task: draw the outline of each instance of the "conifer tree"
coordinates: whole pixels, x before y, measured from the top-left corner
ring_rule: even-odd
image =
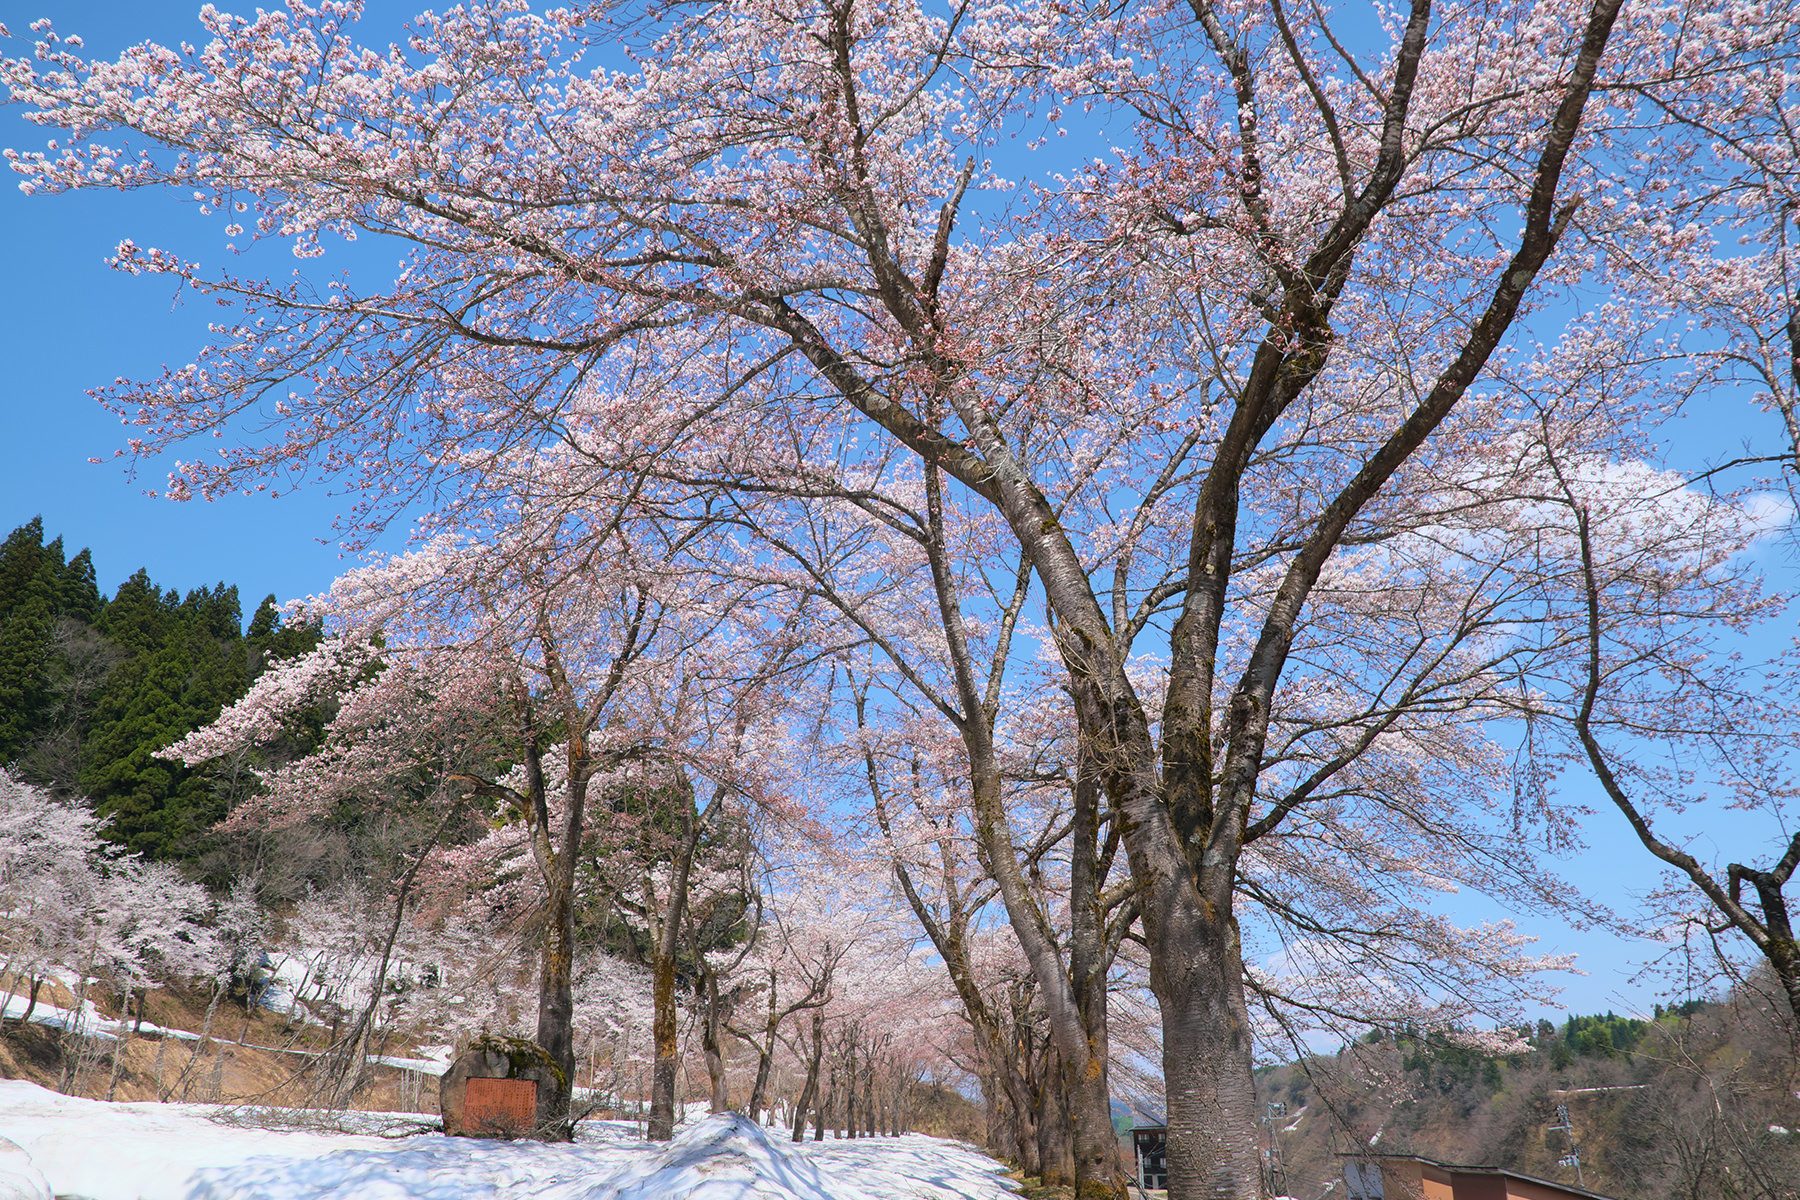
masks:
[[[0,547],[0,762],[12,762],[28,744],[42,722],[49,699],[53,629],[57,613],[60,579],[64,569],[60,540],[44,545],[42,517],[36,517],[12,532]]]
[[[59,578],[59,607],[63,616],[92,625],[98,621],[102,603],[90,550],[84,548],[69,559]]]
[[[131,655],[115,670],[100,700],[90,763],[81,780],[101,813],[112,818],[111,835],[132,851],[163,858],[191,852],[198,838],[225,813],[203,776],[155,756],[155,752],[216,716],[224,705],[243,693],[250,679],[237,590],[222,583],[211,589],[196,589],[181,599],[152,585],[142,569],[124,583],[103,612],[101,630]]]
[[[66,797],[80,793],[112,820],[106,836],[148,856],[192,858],[227,808],[226,781],[153,757],[156,751],[216,717],[224,706],[236,700],[271,662],[301,654],[317,643],[319,630],[307,624],[285,625],[273,595],[264,598],[245,631],[237,588],[223,583],[182,594],[156,586],[143,568],[124,581],[110,601],[101,595],[91,552],[85,548],[66,560],[61,538],[45,541],[41,516],[18,527],[0,545],[0,766],[11,764],[23,781]],[[320,712],[297,735],[296,756],[315,744],[326,716]]]

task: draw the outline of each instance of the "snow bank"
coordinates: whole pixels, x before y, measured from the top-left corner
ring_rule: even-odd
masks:
[[[999,1163],[960,1144],[920,1135],[797,1144],[738,1115],[709,1116],[681,1129],[672,1143],[654,1149],[637,1142],[637,1152],[609,1177],[557,1195],[560,1200],[751,1200],[889,1200],[904,1197],[926,1200],[995,1200],[1012,1195]]]
[[[48,1181],[36,1167],[27,1152],[9,1140],[0,1137],[0,1200],[52,1200],[53,1193]]]
[[[565,1200],[1009,1200],[1011,1189],[998,1164],[964,1145],[918,1135],[794,1144],[732,1113],[706,1118],[682,1128],[673,1142],[659,1146],[640,1141],[629,1122],[586,1122],[575,1145],[449,1139],[435,1134],[393,1138],[268,1130],[218,1122],[218,1105],[114,1104],[65,1097],[28,1083],[0,1080],[0,1136],[21,1148],[14,1154],[0,1141],[0,1200],[9,1200],[10,1171],[21,1181],[16,1195],[35,1200],[51,1195],[92,1200],[478,1200],[510,1196]]]

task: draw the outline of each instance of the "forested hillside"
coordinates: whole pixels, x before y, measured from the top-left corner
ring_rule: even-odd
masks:
[[[1643,1021],[1606,1012],[1520,1030],[1515,1052],[1492,1054],[1433,1038],[1372,1036],[1342,1052],[1259,1071],[1259,1097],[1267,1114],[1262,1141],[1277,1173],[1275,1190],[1305,1200],[1343,1193],[1343,1156],[1367,1149],[1507,1169],[1572,1184],[1579,1180],[1597,1193],[1635,1200],[1792,1197],[1800,1193],[1800,1115],[1790,1037],[1779,1000],[1753,983],[1740,986],[1725,1002],[1690,1001]]]
[[[0,765],[11,764],[16,776],[65,796],[83,795],[109,823],[105,834],[128,850],[155,859],[184,861],[201,869],[213,843],[210,828],[224,815],[237,783],[221,768],[194,769],[154,756],[156,751],[218,716],[276,658],[290,656],[315,644],[315,632],[284,626],[272,595],[262,600],[245,629],[237,586],[223,583],[182,592],[158,586],[141,568],[108,597],[101,595],[88,549],[67,556],[60,536],[47,542],[41,517],[12,530],[0,548]]]

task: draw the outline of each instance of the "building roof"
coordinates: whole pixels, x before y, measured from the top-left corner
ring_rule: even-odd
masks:
[[[1415,1162],[1448,1172],[1487,1175],[1503,1179],[1509,1179],[1556,1190],[1574,1200],[1618,1200],[1571,1184],[1546,1179],[1506,1168],[1484,1165],[1469,1165],[1448,1163],[1409,1153],[1377,1152],[1349,1152],[1340,1156],[1365,1161],[1406,1161]]]

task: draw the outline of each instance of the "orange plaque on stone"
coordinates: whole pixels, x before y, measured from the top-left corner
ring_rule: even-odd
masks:
[[[533,1081],[489,1078],[468,1078],[465,1098],[463,1125],[470,1133],[498,1136],[515,1136],[530,1133],[536,1126],[537,1085]]]

